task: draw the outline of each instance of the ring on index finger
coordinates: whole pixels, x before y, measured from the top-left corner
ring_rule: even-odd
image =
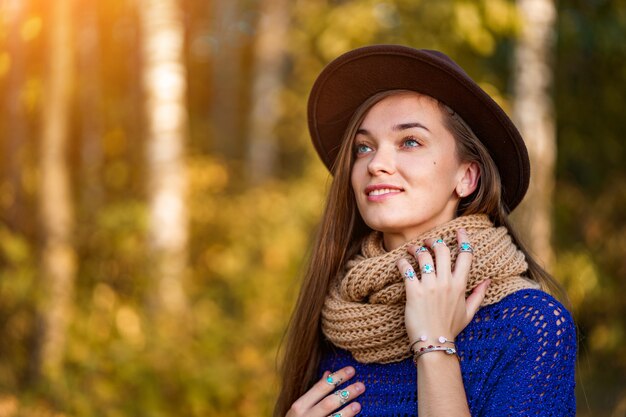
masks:
[[[462,252],[473,253],[474,250],[469,242],[462,242],[459,247],[459,251]]]
[[[336,378],[335,373],[331,373],[325,380],[327,384],[332,385],[336,387],[342,383],[343,381],[344,380],[340,377]]]

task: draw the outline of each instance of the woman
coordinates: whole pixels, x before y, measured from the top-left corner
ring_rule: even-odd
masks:
[[[334,177],[316,240],[286,340],[280,395],[275,410],[275,416],[410,416],[575,416],[574,371],[576,340],[573,322],[567,310],[546,291],[556,285],[520,244],[506,216],[524,197],[529,181],[529,161],[522,137],[501,108],[455,63],[442,53],[393,45],[375,45],[348,52],[329,64],[318,77],[309,100],[309,126],[314,146]]]

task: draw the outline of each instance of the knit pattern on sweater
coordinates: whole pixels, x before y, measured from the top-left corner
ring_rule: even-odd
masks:
[[[456,231],[465,227],[474,250],[474,255],[466,289],[467,294],[487,278],[492,280],[481,306],[493,304],[510,294],[521,289],[538,288],[538,284],[521,276],[528,270],[524,254],[515,246],[505,227],[495,227],[486,215],[471,215],[456,218],[389,252],[384,251],[381,233],[374,232],[363,241],[360,254],[346,263],[346,275],[332,283],[322,311],[322,332],[336,346],[350,351],[357,360],[364,363],[376,362],[387,363],[401,360],[411,356],[409,349],[410,344],[404,324],[405,296],[404,280],[395,263],[404,256],[418,270],[415,260],[406,250],[409,245],[422,246],[427,238],[442,238],[450,249],[453,265],[458,254]]]
[[[572,417],[576,415],[575,387],[576,332],[573,321],[568,311],[554,298],[539,290],[522,290],[506,297],[500,301],[479,310],[472,321],[458,336],[456,340],[464,385],[472,417],[532,416],[549,417]],[[394,417],[417,416],[417,401],[416,368],[410,359],[388,364],[372,363],[365,364],[355,360],[349,352],[331,346],[324,356],[320,365],[320,377],[324,370],[334,371],[346,366],[353,366],[356,370],[355,377],[342,386],[346,386],[356,381],[362,381],[367,389],[357,400],[363,407],[359,416]]]

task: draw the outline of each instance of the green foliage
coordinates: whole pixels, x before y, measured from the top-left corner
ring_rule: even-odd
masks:
[[[626,172],[624,166],[626,155],[622,132],[624,127],[622,98],[626,93],[626,49],[623,42],[616,41],[626,30],[626,18],[623,1],[597,2],[574,1],[560,4],[555,65],[555,98],[558,139],[557,186],[555,197],[555,242],[558,258],[557,277],[563,280],[571,297],[579,329],[580,347],[579,389],[581,393],[579,405],[582,415],[609,415],[615,406],[615,398],[625,398],[626,352],[626,304],[621,296],[626,290],[626,215]]]

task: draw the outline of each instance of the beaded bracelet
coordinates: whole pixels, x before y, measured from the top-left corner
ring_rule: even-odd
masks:
[[[423,347],[416,351],[414,353],[413,361],[416,366],[419,358],[423,355],[430,352],[441,351],[445,352],[448,355],[456,355],[457,351],[454,347],[438,346],[429,345],[428,347]]]

